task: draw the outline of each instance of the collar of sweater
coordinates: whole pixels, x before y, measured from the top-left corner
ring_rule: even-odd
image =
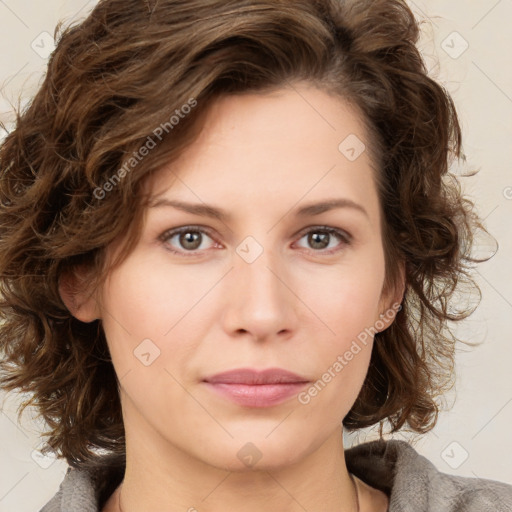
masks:
[[[455,476],[440,472],[429,460],[422,456],[407,442],[399,440],[379,440],[361,444],[345,450],[346,465],[349,471],[369,485],[386,493],[390,499],[389,512],[512,512],[512,486],[500,482],[484,479]],[[69,468],[57,494],[40,512],[99,512],[108,498],[123,479],[124,468],[112,468],[106,464],[96,469],[85,469]]]

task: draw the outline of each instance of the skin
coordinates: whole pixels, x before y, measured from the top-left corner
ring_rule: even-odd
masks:
[[[201,379],[228,369],[282,367],[317,382],[365,328],[372,326],[403,296],[403,285],[392,291],[383,290],[384,264],[379,205],[372,166],[367,150],[351,162],[337,148],[350,133],[368,143],[361,118],[345,101],[304,83],[269,93],[225,97],[213,103],[200,137],[174,162],[161,169],[145,183],[152,195],[225,208],[232,217],[225,221],[184,212],[171,207],[156,207],[147,209],[143,234],[136,248],[95,295],[80,290],[78,306],[69,299],[63,286],[61,294],[82,322],[101,318],[119,382],[126,437],[127,464],[124,481],[102,510],[119,511],[119,493],[123,512],[160,510],[223,512],[227,510],[338,512],[356,511],[355,490],[345,464],[341,423],[355,401],[367,374],[373,339],[307,404],[300,403],[296,395],[281,404],[261,409],[240,406],[210,391]],[[349,206],[302,218],[293,214],[302,205],[333,198],[348,198],[366,210],[366,214]],[[388,509],[387,495],[357,480],[361,512],[382,512]],[[186,226],[205,227],[194,249],[178,236],[159,239],[168,229]],[[142,340],[149,338],[161,353],[148,367],[133,355]],[[262,456],[251,468],[236,455],[250,441]],[[254,255],[255,245],[244,245],[247,236],[255,238],[263,253],[250,264],[235,251],[242,246]],[[326,235],[321,226],[337,227],[350,235],[350,241]],[[327,249],[307,235],[307,231],[325,236]],[[388,315],[382,319],[386,329],[394,319]]]

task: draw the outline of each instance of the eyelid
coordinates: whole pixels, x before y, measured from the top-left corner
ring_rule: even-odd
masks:
[[[333,226],[323,225],[314,224],[307,227],[300,231],[297,236],[301,237],[308,233],[316,230],[321,231],[329,232],[329,233],[337,235],[345,239],[348,244],[353,240],[353,236],[345,230],[340,228],[337,228]]]
[[[185,225],[174,228],[170,228],[159,235],[158,239],[170,252],[180,256],[193,257],[198,255],[206,250],[186,251],[180,251],[169,248],[167,241],[175,236],[187,231],[194,232],[199,232],[205,234],[209,237],[217,244],[221,245],[213,234],[213,230],[208,227],[199,225]],[[314,224],[306,227],[293,236],[298,241],[306,235],[313,231],[325,232],[338,237],[341,241],[341,245],[350,245],[354,237],[345,230],[331,226]],[[309,252],[316,253],[320,255],[328,255],[339,252],[342,249],[332,248],[329,250],[316,250],[309,249]]]
[[[353,239],[352,235],[343,229],[330,226],[314,224],[307,227],[300,231],[297,236],[296,234],[297,242],[305,236],[312,232],[326,232],[333,236],[337,237],[341,242],[336,247],[329,249],[316,250],[312,249],[303,248],[310,254],[321,256],[327,256],[336,255],[343,251],[346,247],[351,245]]]
[[[182,256],[193,256],[198,254],[203,251],[180,251],[169,248],[168,240],[179,234],[189,231],[192,232],[199,232],[205,234],[212,239],[215,243],[219,244],[214,235],[213,234],[213,230],[205,226],[197,225],[184,225],[182,226],[168,229],[158,236],[158,240],[166,247],[166,249],[175,254]]]

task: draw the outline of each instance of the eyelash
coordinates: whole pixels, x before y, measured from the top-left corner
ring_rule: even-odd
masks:
[[[159,236],[159,240],[163,243],[168,251],[179,256],[186,257],[191,257],[196,256],[202,251],[178,251],[171,248],[167,242],[174,237],[183,233],[191,232],[194,233],[198,232],[206,235],[215,241],[209,230],[199,226],[194,226],[192,225],[168,230]],[[308,234],[317,232],[330,234],[339,238],[342,244],[346,246],[351,244],[352,237],[345,231],[335,228],[327,226],[314,226],[300,233],[299,240]],[[333,248],[335,249],[323,250],[310,250],[311,252],[316,253],[330,255],[340,251],[340,248]]]

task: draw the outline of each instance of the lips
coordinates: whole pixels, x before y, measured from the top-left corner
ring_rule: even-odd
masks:
[[[244,407],[259,408],[275,406],[291,398],[307,385],[309,381],[304,377],[280,368],[271,368],[266,370],[244,369],[237,369],[213,375],[203,380],[204,384],[215,394]]]
[[[220,373],[204,379],[204,381],[214,384],[222,383],[229,384],[259,385],[272,384],[295,383],[308,382],[308,379],[286,370],[278,368],[272,368],[261,370],[240,368]]]

